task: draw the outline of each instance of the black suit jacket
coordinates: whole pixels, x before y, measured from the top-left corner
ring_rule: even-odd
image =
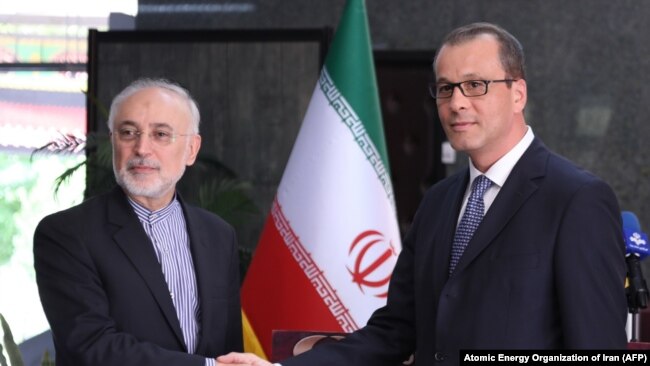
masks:
[[[626,347],[625,251],[618,203],[610,187],[601,180],[548,150],[539,140],[535,139],[516,165],[475,233],[452,276],[448,276],[450,251],[464,192],[470,178],[467,171],[452,176],[433,186],[426,194],[406,238],[391,280],[387,305],[374,313],[366,327],[336,344],[324,345],[311,352],[282,362],[284,366],[309,365],[397,365],[414,352],[417,365],[458,365],[460,349],[610,349]]]
[[[180,199],[187,226],[197,282],[200,311],[199,317],[200,331],[196,354],[188,354],[170,295],[152,244],[122,190],[116,187],[112,192],[89,200],[77,206],[44,218],[36,229],[34,241],[35,268],[40,297],[53,333],[56,352],[56,364],[73,366],[96,365],[126,366],[131,365],[204,365],[204,357],[214,357],[232,351],[242,351],[241,315],[239,296],[238,256],[235,233],[229,225],[212,213],[186,204]]]

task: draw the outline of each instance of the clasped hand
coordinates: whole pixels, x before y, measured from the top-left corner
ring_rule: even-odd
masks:
[[[229,354],[217,357],[217,366],[272,366],[273,364],[267,361],[260,358],[254,354],[250,353],[241,353],[231,352]]]

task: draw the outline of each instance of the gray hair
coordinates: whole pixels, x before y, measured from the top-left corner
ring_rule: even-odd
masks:
[[[158,88],[173,92],[186,100],[191,116],[191,120],[194,133],[199,133],[200,115],[197,103],[191,95],[188,90],[175,83],[163,78],[141,78],[134,81],[114,97],[110,107],[108,120],[107,122],[109,131],[113,131],[114,121],[118,110],[123,102],[132,95],[144,89],[151,88]]]

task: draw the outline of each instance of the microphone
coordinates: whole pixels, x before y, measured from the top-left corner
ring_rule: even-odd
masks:
[[[629,312],[633,314],[638,313],[640,308],[646,308],[648,304],[648,297],[649,293],[647,285],[643,275],[640,263],[646,257],[650,254],[650,249],[648,246],[648,238],[647,234],[641,231],[639,221],[634,213],[627,211],[622,211],[623,228],[626,250],[626,260],[628,271],[628,285],[626,290]]]

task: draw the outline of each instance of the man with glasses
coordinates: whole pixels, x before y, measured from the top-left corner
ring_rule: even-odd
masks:
[[[239,294],[238,257],[235,233],[231,226],[215,215],[186,203],[176,192],[176,185],[187,167],[194,163],[200,147],[199,114],[196,102],[184,88],[162,79],[140,79],[130,85],[114,98],[110,110],[108,124],[113,152],[113,166],[118,187],[108,193],[91,199],[77,206],[44,218],[36,229],[34,243],[36,277],[42,304],[53,332],[57,365],[83,366],[98,365],[126,366],[131,365],[213,365],[215,356],[226,352],[243,350]]]
[[[414,352],[416,365],[459,365],[459,350],[566,349],[622,349],[626,347],[625,251],[617,199],[606,183],[552,152],[533,134],[524,117],[527,93],[523,48],[510,33],[493,24],[477,23],[455,29],[444,39],[434,62],[436,81],[429,88],[436,101],[441,122],[451,146],[469,155],[468,168],[434,185],[425,196],[407,236],[392,276],[386,306],[376,311],[365,327],[337,343],[324,345],[282,362],[283,366],[308,365],[398,365]],[[267,365],[250,354],[231,354],[217,359],[224,364]]]

